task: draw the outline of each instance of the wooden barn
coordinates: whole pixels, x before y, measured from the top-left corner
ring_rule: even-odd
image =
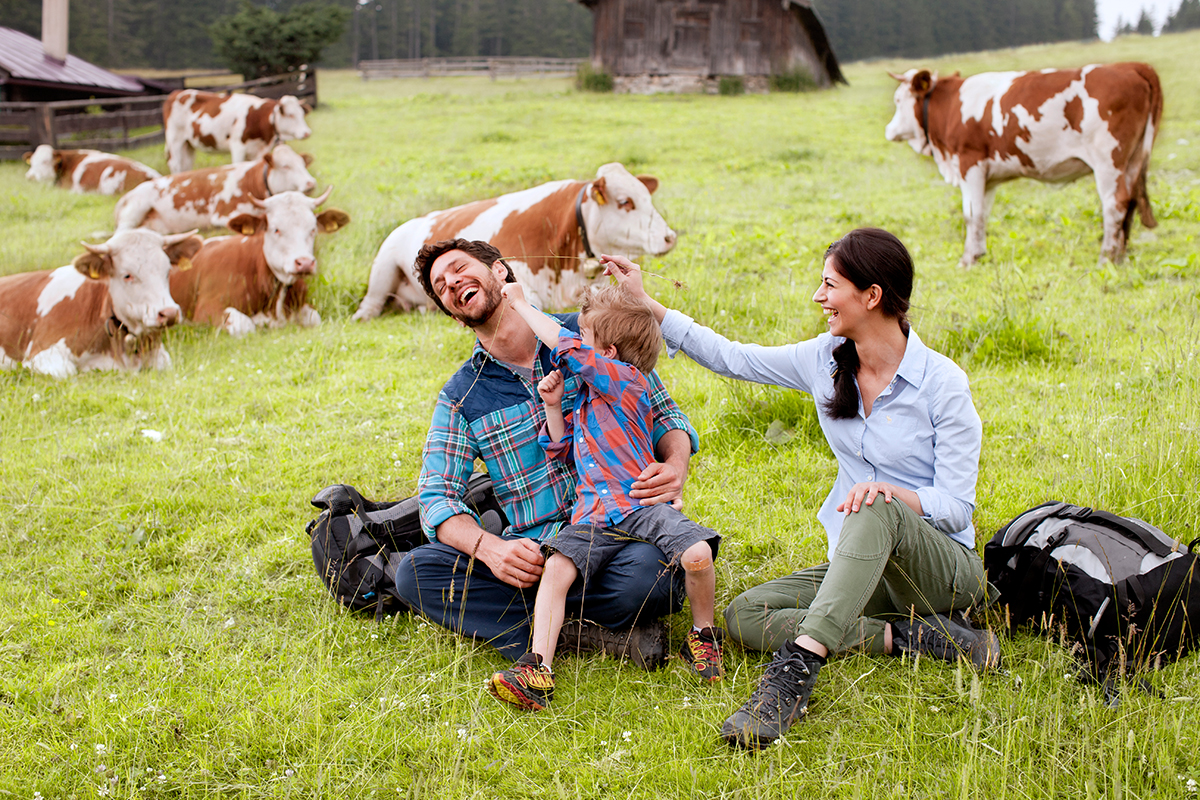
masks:
[[[806,70],[819,86],[826,87],[845,80],[811,0],[580,0],[594,14],[593,66],[613,75],[617,91],[712,91],[721,76],[741,76],[748,91],[765,91],[770,76]]]

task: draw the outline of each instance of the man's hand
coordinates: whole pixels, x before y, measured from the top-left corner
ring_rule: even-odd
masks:
[[[512,539],[504,539],[485,533],[476,556],[487,565],[494,575],[505,583],[520,588],[528,588],[534,585],[542,575],[544,560],[537,542],[528,538]]]
[[[538,384],[538,393],[545,405],[560,408],[565,386],[565,382],[561,371],[555,370],[545,376]]]
[[[678,511],[682,506],[682,492],[683,478],[678,469],[669,463],[653,462],[646,467],[632,485],[630,497],[640,501],[640,505],[645,506],[668,503]]]

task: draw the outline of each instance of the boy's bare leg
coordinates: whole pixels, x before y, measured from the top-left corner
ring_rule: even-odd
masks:
[[[536,595],[532,626],[533,632],[532,651],[540,656],[544,665],[550,668],[555,653],[558,637],[565,617],[565,599],[579,571],[571,559],[560,553],[554,553],[547,559]],[[712,613],[712,597],[710,593],[710,617]]]
[[[715,577],[711,548],[707,542],[701,540],[684,551],[681,560],[685,573],[685,588],[690,603],[694,626],[701,629],[714,627]]]

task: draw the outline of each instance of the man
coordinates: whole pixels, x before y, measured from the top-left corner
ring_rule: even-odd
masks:
[[[477,339],[473,354],[440,392],[425,447],[419,486],[422,525],[432,542],[406,554],[396,574],[397,593],[415,610],[442,626],[490,644],[512,661],[522,655],[530,645],[530,617],[543,563],[539,542],[557,531],[568,519],[575,496],[576,475],[569,463],[547,459],[537,440],[545,415],[535,387],[551,369],[550,353],[501,296],[502,285],[516,280],[497,249],[485,242],[456,239],[425,245],[414,264],[424,290],[442,311],[473,330]],[[665,658],[665,632],[661,624],[617,633],[681,609],[684,595],[681,579],[663,566],[666,559],[654,545],[633,541],[601,572],[567,597],[567,614],[601,625],[563,626],[567,646],[599,647],[630,657],[641,666],[653,669]],[[656,461],[642,472],[631,495],[645,505],[669,502],[679,508],[688,461],[699,441],[688,421],[667,394],[656,375],[650,375]],[[501,536],[484,530],[463,499],[476,457],[484,460],[498,500],[511,523]],[[562,404],[572,406],[581,381],[573,375],[566,382]],[[559,316],[565,328],[578,331],[577,314]]]

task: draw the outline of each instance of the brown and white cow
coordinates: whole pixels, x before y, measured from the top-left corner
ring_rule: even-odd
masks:
[[[1146,174],[1164,103],[1159,79],[1153,68],[1143,62],[1085,66],[1081,69],[985,73],[967,77],[940,77],[922,69],[891,76],[901,82],[894,95],[895,113],[885,132],[890,141],[906,141],[917,153],[932,156],[946,182],[961,188],[967,236],[961,266],[973,264],[986,251],[986,223],[998,184],[1023,176],[1050,182],[1065,182],[1093,173],[1101,200],[1104,225],[1102,256],[1117,262],[1123,258],[1134,211],[1139,212],[1144,226],[1156,226],[1146,190]]]
[[[317,273],[314,245],[317,231],[334,232],[351,220],[345,212],[335,209],[314,213],[332,192],[332,185],[318,198],[309,198],[298,192],[287,192],[254,202],[262,215],[239,215],[228,222],[235,235],[208,238],[188,269],[173,269],[170,278],[171,293],[189,321],[222,327],[233,336],[241,336],[263,326],[278,327],[292,321],[306,328],[320,324],[320,314],[307,303],[306,278]]]
[[[134,160],[94,150],[58,150],[43,144],[24,156],[26,163],[31,165],[25,176],[29,180],[48,183],[55,183],[76,193],[93,192],[108,195],[121,194],[144,182],[161,177],[160,173]]]
[[[289,94],[276,101],[247,94],[218,94],[194,90],[171,92],[163,107],[164,136],[168,168],[172,174],[193,169],[195,148],[230,152],[233,164],[253,160],[274,144],[283,141],[309,138],[311,131],[304,118],[311,108]]]
[[[312,160],[310,155],[297,153],[286,145],[280,145],[254,161],[164,176],[136,187],[118,202],[115,213],[117,229],[145,227],[164,233],[200,228],[223,227],[234,215],[260,213],[252,201],[288,191],[310,192],[315,186],[315,181],[306,169]]]
[[[365,321],[377,317],[389,303],[405,310],[431,305],[413,271],[415,258],[424,243],[460,237],[473,240],[487,240],[499,249],[534,303],[547,311],[573,306],[581,290],[603,273],[585,268],[597,253],[624,255],[636,259],[644,254],[663,255],[673,248],[677,236],[652,204],[651,197],[659,182],[653,176],[633,176],[619,162],[602,165],[593,181],[556,181],[528,189],[435,212],[407,221],[388,236],[373,262],[367,292],[353,318]]]
[[[169,292],[168,273],[173,263],[183,264],[200,250],[202,241],[194,231],[165,237],[148,230],[117,231],[105,244],[83,244],[88,252],[76,257],[71,265],[52,270],[0,276],[0,367],[13,368],[20,364],[35,372],[62,379],[86,370],[133,370],[141,367],[168,368],[172,362],[161,342],[162,332],[180,319],[180,309]]]

